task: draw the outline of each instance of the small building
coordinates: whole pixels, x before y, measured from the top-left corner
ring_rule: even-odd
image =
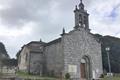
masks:
[[[33,41],[23,46],[20,52],[18,57],[19,61],[18,65],[19,69],[19,70],[34,74],[38,74],[42,75],[44,74],[48,75],[61,76],[65,76],[66,73],[69,73],[73,79],[78,80],[91,80],[94,78],[99,78],[103,72],[102,64],[101,45],[101,44],[97,38],[90,32],[89,25],[89,15],[85,9],[84,10],[84,5],[81,1],[78,8],[77,5],[74,11],[75,15],[75,25],[73,30],[72,30],[68,33],[65,32],[65,29],[63,29],[63,31],[60,38],[59,38],[47,43],[40,41]]]
[[[30,73],[35,74],[42,74],[43,70],[44,60],[45,62],[44,57],[43,51],[44,47],[44,44],[46,44],[40,41],[38,43],[37,41],[33,41],[29,43],[28,44],[23,46],[21,52],[20,50],[20,54],[18,60],[18,66],[19,70]]]

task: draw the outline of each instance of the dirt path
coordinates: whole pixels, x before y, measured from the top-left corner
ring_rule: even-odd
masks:
[[[15,74],[2,74],[4,75],[0,76],[0,80],[15,80],[16,76]]]

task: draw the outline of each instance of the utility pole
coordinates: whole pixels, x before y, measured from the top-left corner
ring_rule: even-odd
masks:
[[[109,56],[110,52],[110,47],[106,47],[107,57],[108,57],[108,61],[109,73],[109,77],[113,76],[112,75],[111,73],[111,69],[110,58],[110,54]],[[111,78],[110,80],[112,80]]]

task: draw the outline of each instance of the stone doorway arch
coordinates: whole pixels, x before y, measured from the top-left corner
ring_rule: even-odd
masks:
[[[91,69],[92,67],[91,66],[91,62],[89,57],[87,56],[83,56],[81,60],[80,67],[80,72],[81,70],[80,74],[81,80],[91,80],[92,73]]]

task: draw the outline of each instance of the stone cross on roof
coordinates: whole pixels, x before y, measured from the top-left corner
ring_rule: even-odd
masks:
[[[79,1],[82,3],[82,0]]]

